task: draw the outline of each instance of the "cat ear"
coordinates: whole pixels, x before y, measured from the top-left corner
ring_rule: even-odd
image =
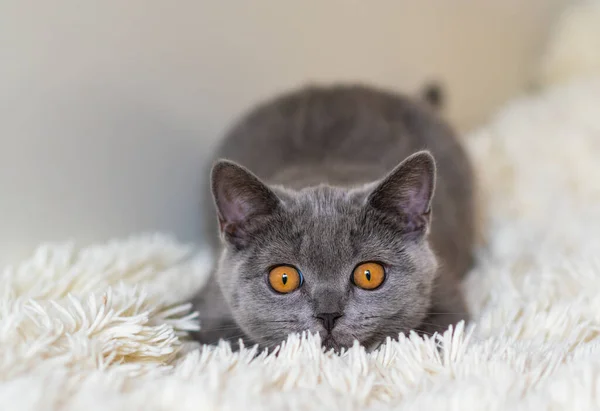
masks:
[[[280,201],[274,193],[252,173],[243,167],[231,161],[221,160],[214,165],[211,172],[211,188],[217,210],[220,230],[224,235],[226,240],[241,248],[249,239],[251,230],[260,218],[268,215],[275,211]]]
[[[383,180],[370,194],[367,201],[370,206],[390,216],[402,219],[403,230],[407,232],[419,231],[428,227],[430,216],[431,204],[435,187],[436,167],[434,157],[428,151],[420,151],[408,157],[391,172]]]

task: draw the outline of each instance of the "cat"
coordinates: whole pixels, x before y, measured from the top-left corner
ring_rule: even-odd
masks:
[[[254,107],[237,122],[222,141],[210,174],[210,186],[213,202],[208,236],[221,241],[212,243],[221,253],[214,273],[193,304],[199,310],[202,330],[195,336],[203,343],[214,343],[221,339],[274,349],[291,333],[318,332],[324,347],[337,350],[351,346],[355,340],[371,350],[386,339],[413,330],[425,335],[443,330],[468,316],[460,286],[461,279],[472,265],[475,231],[474,177],[471,164],[453,129],[442,119],[439,111],[440,91],[430,88],[423,99],[362,84],[336,84],[332,85],[310,85],[284,92]]]

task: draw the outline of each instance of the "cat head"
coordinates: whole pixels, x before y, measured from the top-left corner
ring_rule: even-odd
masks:
[[[435,183],[435,161],[428,152],[419,152],[407,158],[380,181],[349,189],[324,185],[293,191],[277,186],[268,186],[243,166],[223,160],[214,165],[211,176],[212,187],[224,249],[219,264],[216,278],[235,319],[244,332],[257,343],[269,347],[279,344],[290,334],[307,330],[320,333],[324,345],[336,349],[351,346],[355,340],[368,347],[419,326],[429,307],[437,263],[427,239],[431,215],[431,204]]]

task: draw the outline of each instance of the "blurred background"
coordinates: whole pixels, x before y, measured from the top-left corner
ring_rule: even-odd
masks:
[[[446,115],[462,133],[477,127],[508,99],[526,91],[551,25],[569,0],[439,0],[435,1],[393,0],[372,2],[343,0],[316,1],[238,0],[102,0],[1,0],[0,15],[0,265],[26,257],[39,242],[73,240],[84,244],[144,232],[160,231],[174,234],[180,240],[202,244],[200,203],[203,172],[214,144],[233,120],[251,105],[280,91],[309,82],[358,81],[414,93],[430,79],[441,82],[447,96]]]

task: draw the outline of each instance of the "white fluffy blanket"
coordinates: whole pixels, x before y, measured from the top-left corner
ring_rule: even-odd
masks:
[[[600,4],[598,0],[566,14],[545,57],[540,83],[545,88],[540,94],[516,100],[503,109],[491,123],[466,139],[476,162],[486,205],[484,214],[486,243],[479,252],[478,265],[464,284],[475,321],[468,328],[462,325],[435,338],[403,337],[368,355],[357,345],[341,356],[323,352],[314,336],[291,336],[277,356],[255,355],[251,348],[233,354],[227,346],[197,348],[180,338],[196,325],[187,305],[180,305],[203,281],[211,259],[162,236],[143,237],[80,249],[67,245],[42,245],[31,259],[4,271],[0,277],[0,406],[2,410],[273,410],[530,409],[590,409],[600,406]]]

